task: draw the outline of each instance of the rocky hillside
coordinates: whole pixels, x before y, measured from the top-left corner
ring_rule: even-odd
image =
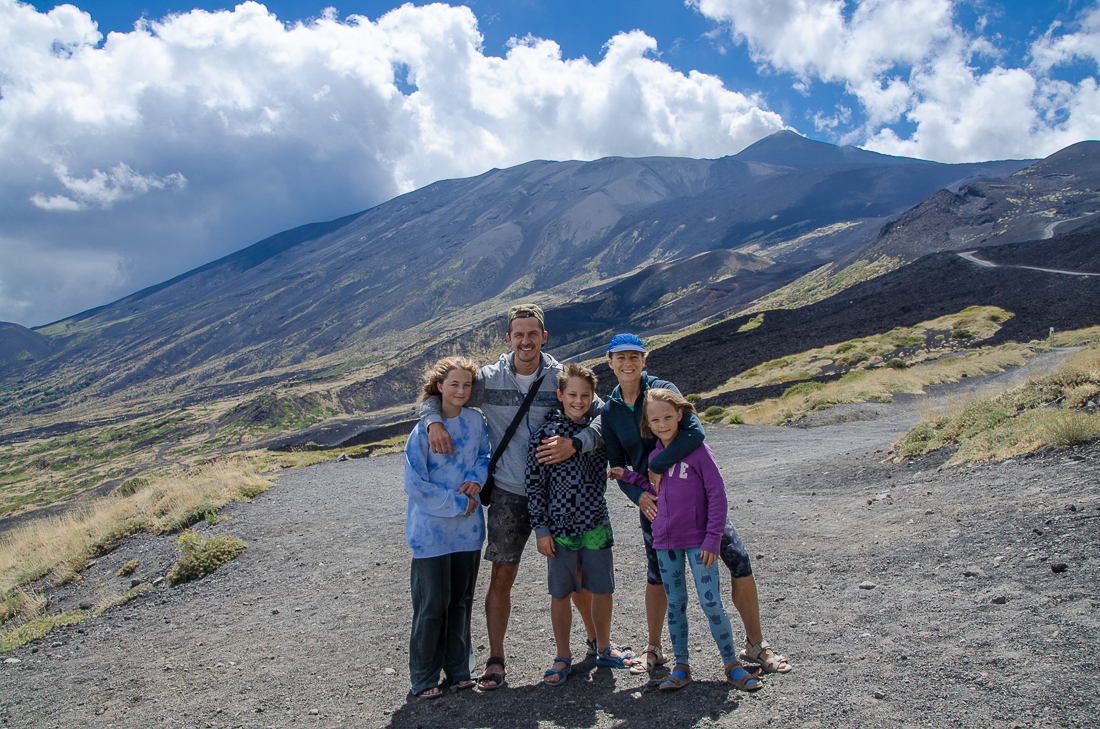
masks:
[[[183,392],[215,382],[240,381],[280,372],[283,378],[316,373],[347,361],[401,363],[401,350],[438,332],[479,325],[518,298],[534,298],[550,306],[580,302],[576,331],[561,327],[562,339],[585,339],[593,316],[645,326],[677,326],[751,299],[815,267],[864,247],[884,222],[942,187],[955,187],[976,177],[1010,174],[1027,163],[1014,161],[961,165],[944,165],[835,147],[781,132],[734,156],[716,160],[608,158],[591,162],[534,162],[468,179],[441,181],[354,216],[285,232],[225,258],[114,303],[38,329],[53,354],[4,366],[3,372],[38,380],[91,382],[84,394]],[[658,295],[632,303],[615,284],[634,274]]]

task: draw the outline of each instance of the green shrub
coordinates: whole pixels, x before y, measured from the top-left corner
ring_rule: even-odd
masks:
[[[1069,408],[1079,408],[1083,407],[1100,393],[1100,387],[1092,383],[1087,383],[1069,390],[1065,395],[1064,407]]]
[[[723,415],[725,411],[723,407],[714,405],[707,408],[703,415],[703,417],[709,420],[717,418]]]
[[[1100,433],[1100,417],[1077,411],[1066,411],[1058,413],[1047,419],[1042,428],[1046,441],[1057,447],[1068,447],[1085,443],[1090,441]]]
[[[140,564],[139,560],[135,559],[128,562],[120,568],[116,574],[119,577],[124,577],[129,575],[136,571]]]
[[[865,352],[856,352],[854,353],[840,358],[836,360],[836,365],[840,367],[851,367],[868,360],[871,357]]]
[[[701,395],[692,393],[694,394],[689,394],[684,397],[688,402],[695,403],[701,399]]]
[[[81,610],[42,617],[31,620],[11,630],[0,635],[0,653],[8,652],[31,641],[43,638],[55,627],[70,625],[84,621],[88,617]]]
[[[953,339],[965,339],[971,337],[972,333],[966,329],[960,328],[953,331],[951,335]]]
[[[908,365],[902,360],[898,358],[893,358],[886,362],[885,366],[889,368],[898,369],[905,369]]]
[[[785,400],[795,396],[808,394],[824,388],[824,384],[817,382],[810,381],[796,384],[786,389],[780,397],[781,400]]]
[[[129,496],[139,491],[148,485],[148,480],[143,478],[133,478],[124,483],[116,489],[115,494],[122,497]]]
[[[745,421],[742,415],[738,413],[734,413],[736,414],[731,415],[727,422],[731,424],[744,424]]]
[[[235,537],[224,535],[215,536],[205,539],[189,530],[185,530],[177,541],[180,553],[178,560],[168,573],[169,583],[173,585],[201,578],[237,556],[246,546],[245,542]]]
[[[834,350],[834,354],[842,354],[851,350],[856,346],[852,342],[847,342],[840,345]]]

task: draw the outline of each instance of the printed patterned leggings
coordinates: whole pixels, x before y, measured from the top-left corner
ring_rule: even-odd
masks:
[[[684,562],[689,562],[701,607],[709,622],[711,632],[721,653],[724,665],[728,665],[737,659],[731,625],[722,601],[719,581],[721,560],[717,560],[709,569],[703,566],[700,548],[686,550],[657,549],[662,581],[668,600],[668,626],[675,658],[678,663],[689,663],[687,608],[687,568]]]

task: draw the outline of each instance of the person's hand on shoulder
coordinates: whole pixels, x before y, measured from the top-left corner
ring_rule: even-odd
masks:
[[[455,451],[451,437],[445,426],[439,422],[431,424],[428,428],[429,444],[433,453],[454,456]]]
[[[571,439],[556,435],[549,438],[542,440],[536,451],[536,457],[541,465],[550,465],[560,463],[572,457],[576,452]]]

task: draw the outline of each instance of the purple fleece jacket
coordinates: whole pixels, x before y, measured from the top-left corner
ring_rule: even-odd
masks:
[[[727,512],[727,501],[724,483],[710,448],[704,443],[666,471],[660,482],[660,490],[657,496],[658,516],[652,525],[654,549],[701,549],[719,555]],[[623,480],[654,494],[653,486],[644,475],[628,470],[623,475]],[[664,449],[659,440],[650,457],[655,457]]]

